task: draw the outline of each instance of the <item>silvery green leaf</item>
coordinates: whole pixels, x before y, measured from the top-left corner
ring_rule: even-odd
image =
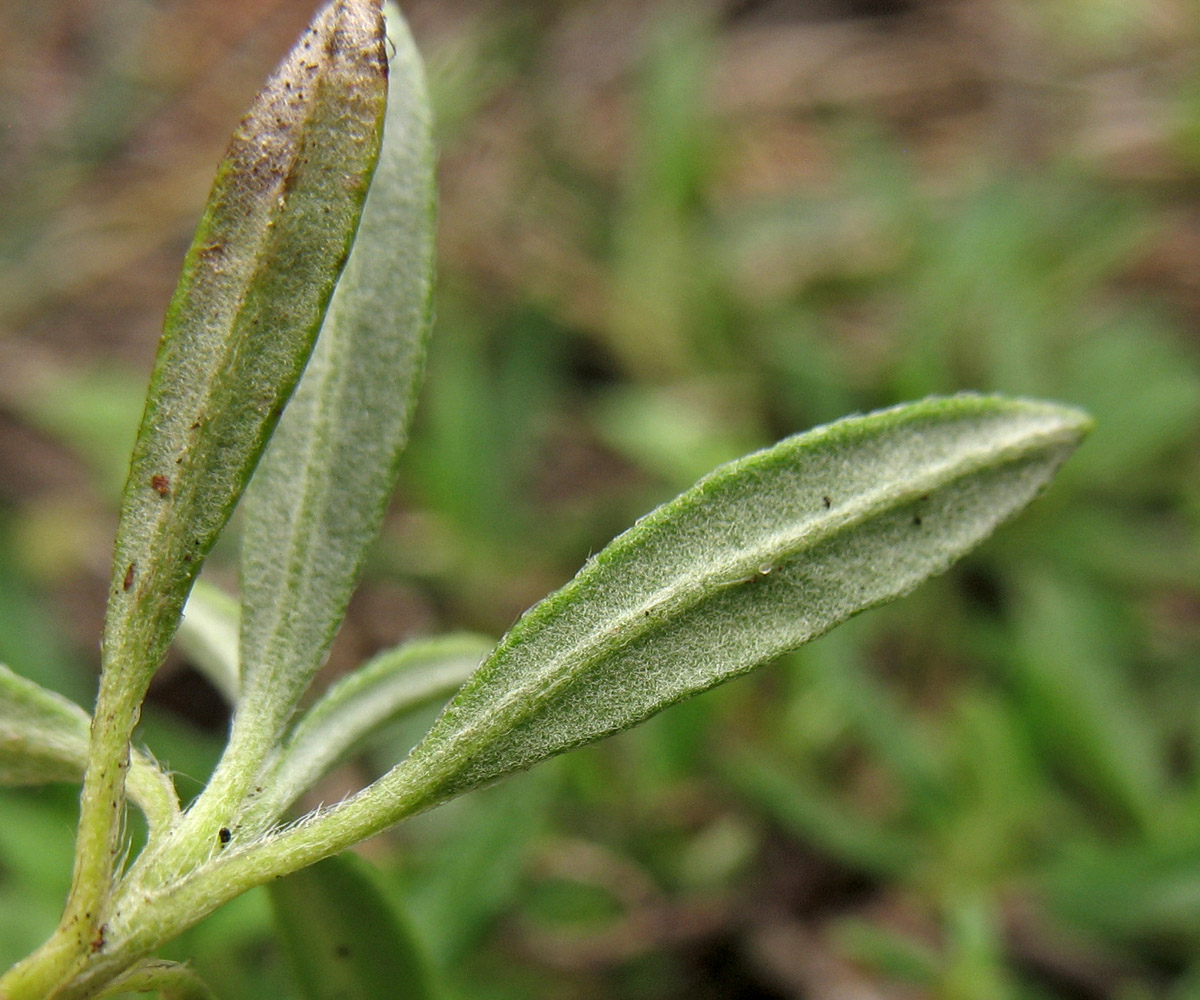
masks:
[[[0,785],[19,785],[81,781],[88,758],[89,717],[77,704],[21,676],[0,663]],[[131,796],[146,815],[153,835],[170,824],[178,814],[179,808],[172,782],[155,764],[142,754],[133,752],[128,783]]]
[[[123,496],[102,647],[102,673],[89,766],[84,782],[74,884],[63,927],[74,922],[86,932],[100,917],[114,859],[119,856],[123,762],[144,693],[176,630],[184,602],[204,558],[227,521],[305,365],[351,245],[378,155],[388,83],[380,0],[330,0],[265,85],[231,139],[170,305]]]
[[[476,635],[457,635],[430,639],[415,640],[383,652],[333,685],[304,715],[256,784],[263,789],[238,823],[244,828],[260,829],[278,818],[297,797],[313,785],[321,776],[383,726],[428,705],[444,702],[468,679],[495,643]]]
[[[390,499],[415,404],[429,326],[433,268],[434,170],[430,114],[421,62],[403,19],[392,11],[387,26],[395,53],[391,60],[383,146],[354,249],[335,294],[312,359],[247,494],[242,566],[243,616],[241,638],[242,694],[231,742],[241,762],[248,760],[247,743],[258,757],[279,737],[328,650]]]
[[[178,839],[202,846],[210,842],[197,831],[227,827],[252,792],[264,761],[278,746],[301,698],[327,654],[391,496],[420,378],[430,315],[434,218],[434,181],[431,124],[421,62],[403,20],[390,11],[387,24],[392,47],[381,152],[350,258],[337,286],[311,360],[247,492],[243,538],[239,693],[229,743],[209,785],[188,813]],[[168,881],[200,855],[182,854],[146,863]]]
[[[336,0],[328,5],[268,82],[237,130],[223,161],[169,310],[124,494],[105,635],[106,662],[125,673],[141,675],[156,668],[177,625],[181,606],[203,559],[239,497],[306,362],[352,242],[377,157],[387,91],[379,6],[370,0]]]
[[[231,705],[236,702],[240,685],[240,672],[238,658],[238,638],[240,618],[240,606],[236,599],[225,593],[214,585],[202,579],[196,581],[185,605],[183,615],[175,642],[192,665],[210,681]]]
[[[925,401],[845,420],[802,434],[716,470],[681,496],[651,513],[586,564],[573,581],[525,614],[448,706],[422,743],[355,808],[403,815],[559,753],[634,725],[662,708],[723,682],[815,637],[863,609],[900,596],[971,549],[1042,489],[1091,426],[1087,416],[1068,407],[994,397],[962,396]]]

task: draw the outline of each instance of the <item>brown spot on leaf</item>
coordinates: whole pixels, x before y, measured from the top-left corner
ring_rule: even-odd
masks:
[[[123,591],[129,591],[131,588],[135,577],[136,561],[129,564],[125,573],[122,586]]]
[[[151,488],[161,497],[167,497],[170,493],[170,483],[169,478],[163,475],[153,475],[150,481]]]

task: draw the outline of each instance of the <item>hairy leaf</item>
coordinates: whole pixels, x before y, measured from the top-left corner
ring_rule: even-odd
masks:
[[[230,514],[306,362],[351,244],[376,160],[386,92],[386,73],[377,5],[369,0],[337,0],[326,7],[264,88],[233,137],[171,303],[124,494],[106,632],[109,668],[129,672],[157,667],[201,561]]]
[[[587,563],[574,580],[522,617],[405,762],[382,782],[381,793],[397,795],[397,808],[414,795],[422,806],[531,765],[551,755],[627,728],[663,708],[739,674],[830,629],[857,612],[905,593],[931,574],[942,571],[1037,494],[1088,429],[1090,421],[1078,411],[1055,405],[973,396],[924,401],[824,426],[718,469],[680,497],[649,515]]]
[[[73,895],[62,925],[64,933],[88,935],[103,915],[97,893],[106,893],[117,848],[125,756],[142,697],[178,625],[183,603],[202,561],[227,520],[307,360],[354,235],[377,158],[386,96],[386,65],[380,0],[331,0],[273,75],[232,137],[170,305],[123,496],[103,642],[103,668],[90,763],[84,784]]]
[[[276,819],[299,796],[332,767],[383,726],[425,706],[445,701],[468,679],[495,643],[476,635],[461,635],[409,642],[382,653],[334,685],[306,713],[255,785],[263,789],[238,825],[257,829]]]
[[[327,652],[358,579],[368,547],[376,539],[395,480],[419,386],[429,325],[433,267],[434,179],[430,113],[421,62],[402,18],[389,16],[389,36],[393,45],[383,147],[352,254],[337,289],[311,361],[248,491],[242,563],[243,607],[241,649],[243,689],[231,742],[241,764],[248,760],[247,744],[254,745],[257,759],[277,740]]]

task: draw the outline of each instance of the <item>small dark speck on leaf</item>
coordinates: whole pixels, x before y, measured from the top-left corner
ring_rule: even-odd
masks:
[[[827,496],[822,496],[822,504],[825,509],[829,509],[831,507],[832,503],[831,497]]]
[[[134,580],[136,565],[136,561],[129,564],[125,573],[122,586],[122,589],[127,592],[132,586]]]
[[[923,522],[921,515],[914,515],[912,519],[912,524],[915,526],[921,526]]]
[[[349,946],[345,944],[340,944],[335,946],[334,953],[336,958],[344,959],[349,958],[351,954],[351,950]]]
[[[218,839],[221,845],[226,845],[231,841],[232,837],[231,831],[225,827],[221,827],[218,831]]]
[[[155,475],[151,477],[150,484],[153,490],[161,497],[167,497],[170,493],[170,482],[167,476],[161,475]]]

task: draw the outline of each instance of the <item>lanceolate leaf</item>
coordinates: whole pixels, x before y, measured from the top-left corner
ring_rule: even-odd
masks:
[[[386,95],[386,72],[378,3],[371,0],[333,0],[272,77],[233,137],[171,303],[124,494],[105,637],[109,669],[131,674],[156,667],[178,622],[180,608],[201,562],[237,500],[305,364],[351,244],[375,164]]]
[[[352,241],[376,161],[386,94],[386,69],[380,0],[331,0],[266,85],[232,138],[170,306],[123,497],[103,644],[103,669],[89,771],[83,789],[74,894],[62,927],[86,936],[103,916],[99,901],[86,896],[105,891],[117,848],[123,763],[141,698],[170,641],[195,574],[237,500],[305,364]]]
[[[243,616],[241,639],[243,690],[230,747],[241,765],[277,740],[329,648],[391,495],[420,380],[430,316],[433,258],[434,169],[429,105],[420,59],[402,18],[392,10],[387,25],[393,46],[383,147],[354,248],[336,292],[311,362],[248,491],[242,565]]]
[[[331,687],[306,713],[255,785],[263,789],[238,823],[242,833],[267,826],[281,815],[293,800],[314,784],[326,772],[381,727],[419,708],[445,701],[468,679],[495,643],[471,634],[424,640],[416,640],[384,652]]]
[[[573,581],[526,614],[449,705],[421,745],[378,788],[401,811],[422,807],[589,741],[626,729],[674,702],[718,684],[821,634],[860,610],[906,593],[928,576],[944,569],[1035,496],[1090,426],[1084,414],[1061,406],[963,395],[923,402],[846,420],[789,439],[718,470],[623,534],[586,565]]]
[[[77,782],[82,779],[88,755],[89,719],[81,707],[0,665],[0,785],[22,785],[64,781]],[[132,758],[129,785],[131,796],[146,815],[153,836],[161,829],[165,829],[178,814],[179,806],[171,780],[143,755],[135,753]]]

